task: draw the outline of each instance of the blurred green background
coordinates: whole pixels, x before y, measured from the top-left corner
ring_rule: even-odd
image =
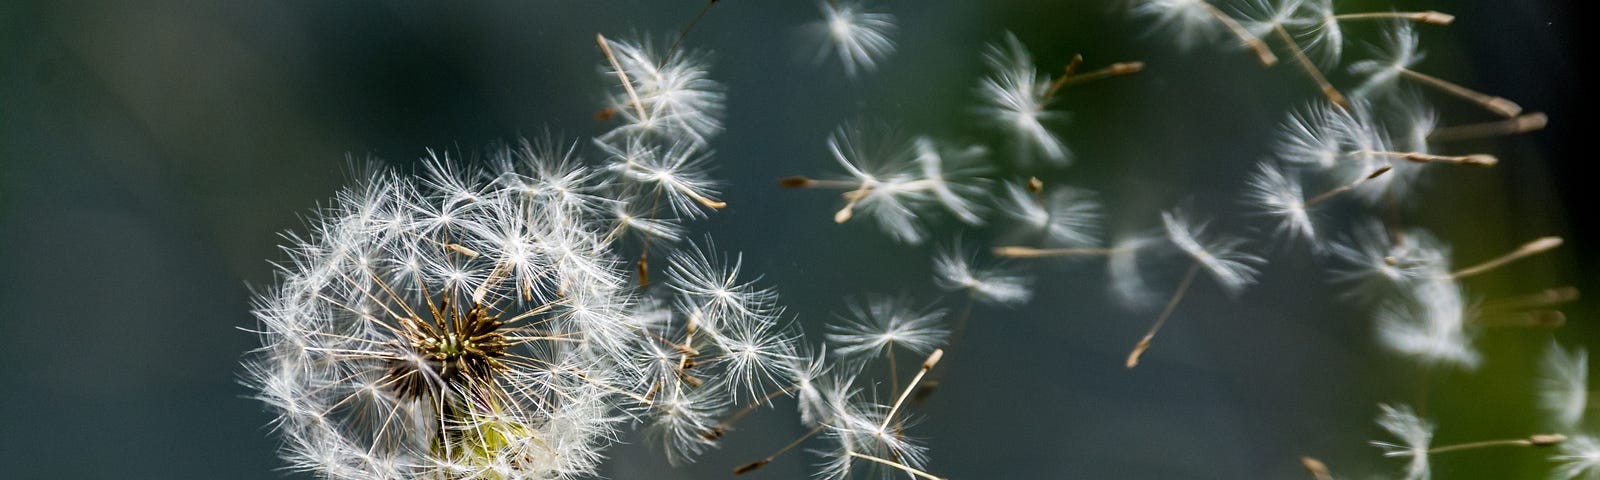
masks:
[[[488,145],[551,131],[579,140],[607,129],[593,119],[612,80],[603,76],[593,34],[673,36],[705,4],[701,1],[285,2],[36,2],[0,1],[0,465],[3,478],[282,478],[266,411],[236,381],[240,356],[256,344],[247,305],[251,287],[269,283],[280,233],[343,184],[352,160],[408,165],[431,147],[473,160]],[[1152,315],[1121,310],[1105,295],[1103,268],[1093,264],[1040,267],[1039,299],[1020,311],[977,310],[963,343],[944,359],[941,391],[915,412],[925,419],[911,432],[932,448],[931,471],[952,478],[1306,478],[1296,456],[1321,457],[1342,477],[1394,476],[1403,466],[1365,443],[1383,436],[1371,422],[1379,402],[1411,402],[1425,381],[1439,444],[1524,435],[1540,429],[1532,381],[1551,330],[1493,329],[1477,341],[1488,361],[1474,373],[1424,372],[1376,347],[1365,307],[1340,300],[1321,265],[1304,255],[1279,252],[1257,288],[1232,302],[1210,285],[1197,287],[1139,370],[1123,370],[1121,360]],[[990,140],[973,115],[982,46],[1014,31],[1048,72],[1082,52],[1090,68],[1129,59],[1148,63],[1139,75],[1072,88],[1056,106],[1072,115],[1062,137],[1079,153],[1076,165],[1041,177],[1103,192],[1114,232],[1156,226],[1158,211],[1190,197],[1204,210],[1237,219],[1243,175],[1270,149],[1272,131],[1290,108],[1316,98],[1315,88],[1289,63],[1263,70],[1248,54],[1208,46],[1184,53],[1110,1],[880,1],[899,19],[898,50],[876,74],[848,80],[836,65],[811,65],[813,48],[796,28],[821,16],[815,3],[726,0],[714,6],[685,44],[715,52],[714,78],[728,87],[727,131],[712,143],[729,208],[691,227],[714,235],[720,248],[740,252],[813,334],[851,294],[905,291],[934,300],[927,247],[899,247],[865,224],[833,225],[833,195],[779,190],[775,178],[833,172],[823,141],[842,121],[867,118],[946,138]],[[1494,169],[1440,169],[1409,219],[1453,243],[1459,265],[1489,258],[1537,236],[1566,235],[1566,247],[1466,284],[1473,295],[1490,299],[1569,283],[1599,293],[1587,177],[1578,175],[1576,44],[1573,5],[1538,1],[1339,2],[1341,11],[1440,9],[1459,16],[1455,26],[1419,26],[1428,58],[1417,69],[1512,99],[1552,118],[1545,132],[1461,147],[1502,157]],[[697,464],[672,471],[639,435],[610,451],[609,478],[728,478],[730,468],[760,458],[803,432],[789,406],[754,416]],[[1437,478],[1542,478],[1550,468],[1544,451],[1506,449],[1438,456]],[[1552,333],[1566,345],[1598,345],[1595,302],[1567,305],[1568,325]],[[753,479],[807,478],[813,456],[789,456],[746,477]],[[1490,120],[1471,106],[1433,95],[1446,125]],[[1346,59],[1361,59],[1376,30],[1352,27]],[[946,224],[933,238],[952,239],[960,229]]]

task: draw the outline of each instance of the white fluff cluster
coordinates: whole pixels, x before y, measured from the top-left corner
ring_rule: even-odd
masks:
[[[695,245],[666,254],[664,282],[647,289],[634,281],[631,236],[660,251],[682,235],[682,222],[723,206],[707,173],[705,145],[720,129],[720,88],[707,79],[703,54],[664,55],[645,44],[624,41],[611,44],[633,93],[615,92],[621,124],[594,141],[606,158],[599,166],[584,161],[573,147],[550,140],[500,150],[481,168],[431,154],[416,176],[380,168],[365,174],[308,217],[307,233],[287,233],[277,279],[253,300],[262,346],[246,360],[247,379],[274,413],[289,467],[336,479],[551,479],[591,475],[606,449],[632,421],[645,424],[673,461],[685,460],[715,444],[717,419],[731,406],[803,375],[798,332],[782,321],[775,294],[741,279],[740,263]]]

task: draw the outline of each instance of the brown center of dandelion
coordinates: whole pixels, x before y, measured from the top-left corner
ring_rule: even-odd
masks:
[[[400,398],[414,399],[437,395],[446,391],[462,393],[473,387],[491,384],[493,373],[507,368],[495,358],[503,356],[510,345],[501,328],[505,324],[483,304],[475,302],[464,311],[453,304],[452,295],[445,295],[437,306],[430,304],[431,321],[414,317],[400,319],[398,332],[403,338],[395,343],[396,347],[406,350],[408,359],[391,360],[385,382]]]

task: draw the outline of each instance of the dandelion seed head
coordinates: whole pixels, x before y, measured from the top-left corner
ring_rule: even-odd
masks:
[[[252,299],[262,346],[245,361],[243,378],[275,415],[272,428],[284,439],[281,451],[290,468],[329,478],[576,478],[591,475],[621,424],[634,418],[652,423],[674,462],[685,460],[711,445],[698,429],[734,397],[789,378],[797,334],[780,323],[774,295],[739,278],[739,266],[697,248],[670,254],[668,282],[677,301],[644,300],[629,284],[609,236],[619,222],[665,232],[620,210],[640,190],[619,180],[628,174],[585,168],[569,148],[550,142],[507,148],[493,155],[487,168],[462,166],[431,153],[417,176],[371,170],[307,219],[309,234],[287,234],[275,282]],[[682,355],[663,355],[661,341],[678,345],[694,343],[709,359],[694,371],[705,384],[688,386],[677,363],[663,373],[664,360],[683,361]],[[698,340],[686,340],[684,319],[697,315],[704,319]]]

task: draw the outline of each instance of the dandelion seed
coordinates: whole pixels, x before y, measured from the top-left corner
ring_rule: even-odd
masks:
[[[775,322],[780,313],[776,305],[777,293],[769,289],[757,288],[754,280],[741,279],[742,256],[737,255],[731,260],[714,256],[708,240],[706,248],[691,246],[674,253],[668,263],[667,284],[680,296],[680,300],[692,310],[701,312],[700,320],[707,328],[722,329],[724,319],[766,324]]]
[[[1360,162],[1360,158],[1351,159],[1351,152],[1371,149],[1368,145],[1372,144],[1372,129],[1348,109],[1336,108],[1332,104],[1312,103],[1294,110],[1287,121],[1280,125],[1275,157],[1284,163],[1302,165],[1310,164],[1325,170],[1344,166],[1353,161]]]
[[[1289,172],[1281,166],[1263,161],[1247,183],[1247,201],[1261,209],[1267,216],[1278,219],[1273,236],[1289,240],[1304,239],[1308,241],[1315,252],[1320,252],[1323,244],[1316,242],[1316,235],[1310,211],[1311,207],[1382,177],[1393,169],[1388,166],[1382,167],[1366,176],[1305,199],[1297,172]]]
[[[789,188],[816,188],[842,190],[845,204],[834,216],[835,223],[849,222],[859,212],[875,221],[882,230],[898,241],[913,244],[921,243],[927,234],[920,215],[940,205],[958,214],[975,214],[977,207],[968,196],[980,193],[968,180],[956,177],[971,171],[945,159],[964,161],[970,152],[949,155],[945,153],[932,154],[938,147],[929,141],[920,141],[921,152],[894,130],[876,125],[846,124],[828,138],[829,153],[848,175],[840,179],[816,179],[795,176],[781,181],[780,185]]]
[[[1576,480],[1581,478],[1589,480],[1600,480],[1600,442],[1590,435],[1577,435],[1557,446],[1558,454],[1550,457],[1551,461],[1560,463],[1551,474],[1551,478],[1565,480]]]
[[[1163,309],[1152,325],[1131,350],[1125,361],[1126,368],[1135,368],[1161,329],[1171,316],[1200,272],[1205,270],[1229,295],[1235,295],[1254,282],[1257,271],[1254,265],[1264,261],[1260,257],[1239,251],[1242,240],[1224,237],[1208,238],[1206,221],[1196,222],[1189,218],[1184,210],[1180,208],[1161,213],[1167,240],[1185,254],[1192,262]],[[1133,276],[1141,284],[1143,280],[1137,273],[1137,259],[1121,260],[1113,256],[1113,274]],[[1122,288],[1143,289],[1143,285],[1130,285]]]
[[[1245,243],[1242,239],[1227,237],[1211,237],[1208,231],[1209,221],[1196,221],[1184,209],[1176,209],[1162,213],[1162,220],[1169,240],[1201,266],[1230,294],[1236,295],[1255,282],[1255,276],[1258,272],[1255,266],[1264,261],[1261,257],[1239,250]]]
[[[1339,21],[1353,18],[1337,14],[1333,5],[1333,0],[1305,0],[1300,7],[1305,13],[1286,20],[1288,25],[1295,27],[1300,37],[1305,39],[1304,46],[1308,52],[1315,54],[1318,65],[1337,65],[1343,53],[1344,38],[1342,26]]]
[[[1536,328],[1556,328],[1566,322],[1566,315],[1556,311],[1541,308],[1578,300],[1578,289],[1573,286],[1558,286],[1537,293],[1494,299],[1483,304],[1484,317],[1477,317],[1478,325],[1489,326],[1536,326]]]
[[[1382,449],[1385,457],[1410,457],[1406,470],[1406,480],[1427,480],[1430,476],[1429,449],[1435,426],[1429,422],[1417,416],[1409,406],[1403,404],[1395,406],[1379,405],[1382,412],[1377,420],[1378,425],[1400,441],[1396,443],[1374,441],[1369,443]]]
[[[735,475],[741,475],[761,468],[800,445],[805,441],[828,430],[837,417],[842,400],[854,395],[855,372],[846,369],[832,369],[828,375],[819,374],[806,381],[810,388],[800,388],[802,423],[812,427],[806,432],[763,459],[736,467],[733,471]],[[809,356],[812,365],[817,365],[823,362],[826,357],[826,351],[819,351],[814,355]],[[811,420],[806,420],[807,410],[811,410]],[[807,400],[808,390],[811,396]]]
[[[983,79],[978,88],[978,93],[984,104],[979,111],[991,124],[1011,135],[1022,163],[1031,162],[1035,156],[1041,157],[1048,163],[1059,166],[1069,165],[1072,154],[1065,145],[1045,124],[1060,118],[1062,114],[1045,110],[1052,99],[1050,78],[1037,74],[1030,54],[1015,36],[1007,31],[1003,44],[990,44],[984,50],[984,60],[992,70],[991,74]]]
[[[897,347],[915,354],[927,354],[943,343],[950,332],[939,323],[946,312],[941,309],[915,306],[915,301],[908,296],[887,296],[875,295],[850,303],[848,313],[839,317],[842,323],[829,325],[826,340],[835,346],[834,353],[840,357],[861,360],[890,352]]]
[[[1510,252],[1475,265],[1457,270],[1449,274],[1449,278],[1458,279],[1477,275],[1491,271],[1518,260],[1549,251],[1562,245],[1565,241],[1560,237],[1550,236],[1539,238],[1524,244]]]
[[[1241,44],[1251,49],[1263,65],[1270,66],[1278,59],[1259,38],[1248,31],[1234,19],[1206,0],[1140,0],[1132,10],[1138,16],[1153,17],[1156,30],[1163,30],[1175,37],[1180,48],[1189,49],[1201,41],[1210,39],[1217,34],[1220,28],[1232,33]]]
[[[826,437],[836,443],[836,448],[824,453],[828,461],[819,475],[824,478],[844,478],[849,476],[856,460],[866,460],[871,465],[879,468],[883,478],[890,478],[902,474],[908,474],[929,479],[943,480],[922,470],[927,461],[926,448],[917,444],[903,433],[912,424],[897,412],[926,375],[942,358],[942,350],[935,349],[920,366],[917,374],[904,390],[898,392],[895,403],[888,405],[880,404],[870,398],[864,398],[860,391],[852,391],[836,397]]]
[[[934,256],[935,283],[941,288],[948,291],[964,291],[974,300],[1000,306],[1017,307],[1027,303],[1032,296],[1031,281],[1029,277],[1009,271],[1002,265],[987,267],[973,266],[974,257],[961,249],[960,242],[958,241],[948,247],[939,249]]]
[[[1436,279],[1450,274],[1450,247],[1429,232],[1419,229],[1407,229],[1402,232],[1392,233],[1379,221],[1368,221],[1356,224],[1350,232],[1329,247],[1332,256],[1340,265],[1333,270],[1336,281],[1353,285],[1352,294],[1367,298],[1381,298],[1398,288],[1403,288],[1416,282]]]
[[[1354,90],[1356,96],[1366,97],[1380,89],[1394,84],[1396,79],[1403,78],[1466,100],[1499,115],[1509,118],[1517,117],[1521,112],[1521,107],[1510,100],[1481,93],[1451,82],[1412,70],[1411,66],[1423,59],[1423,55],[1419,48],[1419,41],[1410,22],[1393,22],[1385,32],[1385,44],[1372,48],[1374,58],[1353,63],[1349,68],[1351,73],[1367,76],[1367,80]]]
[[[847,77],[853,78],[860,72],[870,73],[875,70],[880,62],[895,51],[896,45],[892,37],[897,29],[895,17],[891,14],[873,10],[862,2],[851,0],[831,0],[819,2],[824,18],[809,27],[811,33],[823,43],[816,56],[818,63],[832,55],[840,61]]]
[[[1013,236],[1041,242],[1047,245],[1077,247],[1098,244],[1099,238],[1102,206],[1092,191],[1069,187],[1053,187],[1043,195],[1036,195],[1020,183],[1006,183],[1005,205],[1000,209],[1003,213],[1021,223],[1021,228]]]
[[[1333,476],[1327,466],[1321,461],[1315,458],[1307,456],[1301,456],[1300,459],[1303,467],[1312,475],[1315,480],[1332,480]]]
[[[613,109],[623,117],[623,124],[600,137],[600,141],[615,141],[615,137],[648,134],[656,135],[673,143],[682,142],[696,150],[724,129],[720,119],[725,109],[724,86],[710,79],[708,55],[697,51],[675,52],[660,52],[649,40],[601,43],[611,62],[606,74],[618,76],[625,91],[609,100]]]
[[[669,210],[676,215],[691,218],[700,218],[706,216],[702,208],[714,210],[724,208],[726,203],[712,199],[719,194],[716,183],[709,175],[709,155],[696,150],[690,143],[677,143],[668,148],[660,148],[648,144],[643,140],[636,137],[626,139],[623,147],[601,142],[596,143],[613,158],[612,168],[625,180],[643,185],[650,192],[642,196],[652,198],[651,203],[652,208],[660,200],[664,200]]]
[[[1469,370],[1476,369],[1482,358],[1471,344],[1472,334],[1467,330],[1468,320],[1476,314],[1467,304],[1459,285],[1452,281],[1442,280],[1424,280],[1408,286],[1399,298],[1391,299],[1380,306],[1376,315],[1378,333],[1381,343],[1395,352],[1416,358],[1424,363],[1450,365]]]
[[[1262,162],[1251,176],[1247,185],[1247,200],[1263,210],[1268,216],[1278,219],[1274,231],[1274,236],[1281,237],[1291,241],[1300,238],[1311,240],[1314,247],[1315,233],[1307,203],[1304,198],[1300,181],[1293,172],[1286,172],[1282,167],[1272,163]]]
[[[1291,52],[1298,63],[1330,102],[1341,107],[1348,108],[1350,103],[1325,77],[1314,61],[1305,52],[1286,27],[1297,21],[1295,16],[1304,4],[1305,0],[1249,0],[1242,9],[1246,20],[1239,21],[1253,36],[1260,38],[1270,34],[1275,34]]]
[[[715,443],[703,436],[703,432],[710,430],[715,423],[715,418],[726,406],[726,398],[721,396],[713,389],[689,389],[674,387],[652,401],[651,407],[654,419],[648,432],[655,441],[668,446],[667,457],[670,463],[679,465],[700,454]]]
[[[1539,400],[1541,408],[1548,412],[1554,421],[1554,425],[1564,429],[1570,429],[1577,426],[1587,408],[1589,390],[1587,377],[1588,369],[1586,349],[1577,346],[1569,352],[1552,341],[1541,361],[1541,374],[1539,378]]]
[[[1391,11],[1385,12],[1337,13],[1334,8],[1332,0],[1307,0],[1301,8],[1307,12],[1303,17],[1291,18],[1289,23],[1304,28],[1308,51],[1319,51],[1322,65],[1337,64],[1342,52],[1344,37],[1342,29],[1342,22],[1380,20],[1395,20],[1440,25],[1448,25],[1453,22],[1455,16],[1435,11],[1423,11],[1405,12]]]
[[[1107,253],[1107,272],[1111,281],[1109,287],[1110,293],[1125,307],[1130,308],[1141,307],[1153,301],[1157,298],[1143,273],[1142,262],[1147,261],[1147,251],[1154,245],[1164,241],[1158,234],[1129,235],[1114,243]]]
[[[828,362],[828,356],[825,347],[817,347],[814,352],[808,353],[803,351],[795,357],[794,363],[788,370],[794,374],[794,384],[792,388],[796,398],[802,424],[810,426],[819,425],[826,417],[826,398],[823,393],[825,387],[822,383],[833,367]]]
[[[1451,142],[1495,137],[1525,133],[1543,129],[1548,124],[1548,118],[1543,112],[1525,113],[1512,118],[1496,121],[1464,125],[1447,126],[1438,128],[1429,133],[1428,140],[1434,142]]]
[[[919,182],[924,184],[935,200],[959,220],[969,225],[980,225],[984,223],[981,217],[982,207],[978,202],[987,193],[981,180],[976,177],[987,170],[977,163],[987,152],[983,147],[974,146],[958,150],[943,148],[929,137],[917,137],[913,141],[916,153],[915,161],[921,171]]]

